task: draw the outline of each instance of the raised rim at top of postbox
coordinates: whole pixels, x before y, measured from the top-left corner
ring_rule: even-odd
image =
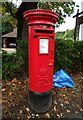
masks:
[[[29,10],[25,12],[24,11],[23,17],[28,21],[28,25],[31,24],[36,24],[34,23],[39,24],[38,23],[44,24],[45,21],[43,22],[40,20],[44,20],[51,22],[49,23],[45,22],[48,24],[52,23],[50,24],[53,25],[58,21],[59,17],[57,13],[50,11],[52,10],[38,9],[31,9],[33,10]],[[34,21],[35,21],[36,22],[34,22]]]

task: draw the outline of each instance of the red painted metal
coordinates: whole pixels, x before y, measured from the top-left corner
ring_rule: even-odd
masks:
[[[28,26],[28,33],[29,31],[28,37],[28,41],[29,61],[29,90],[33,91],[34,92],[39,92],[39,93],[43,92],[47,92],[51,89],[52,89],[53,70],[54,66],[54,42],[55,28],[54,26],[58,19],[58,15],[55,13],[49,10],[37,9],[33,9],[35,10],[30,10],[25,12],[24,14],[24,18],[27,20]]]

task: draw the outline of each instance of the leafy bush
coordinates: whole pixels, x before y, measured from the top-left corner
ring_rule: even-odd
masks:
[[[2,53],[2,78],[5,79],[13,79],[15,77],[22,76],[24,74],[25,77],[27,74],[27,43],[24,41],[20,41],[20,39],[17,43],[18,47],[17,45],[17,52],[15,53],[10,54],[4,51]]]
[[[55,45],[55,66],[54,64],[55,68],[55,72],[56,71],[62,68],[63,69],[68,72],[73,72],[82,71],[83,65],[83,61],[82,63],[83,59],[83,46],[82,48],[83,44],[83,41],[76,41],[76,42],[72,40],[67,40],[69,41],[65,40],[56,40]]]
[[[73,45],[73,49],[72,58],[73,66],[74,66],[73,70],[76,71],[82,71],[83,73],[83,41],[75,41]]]
[[[13,31],[13,27],[11,23],[9,22],[2,22],[2,34],[5,34],[9,32]]]
[[[22,40],[18,40],[17,43],[17,52],[16,53],[18,58],[18,62],[21,63],[22,63],[22,68],[25,72],[25,75],[27,75],[28,71],[28,48],[27,41]]]
[[[8,53],[3,51],[2,54],[2,78],[5,79],[10,79],[14,78],[17,72],[18,67],[19,69],[19,64],[16,64],[17,60],[16,54],[12,53],[13,54],[8,54]]]

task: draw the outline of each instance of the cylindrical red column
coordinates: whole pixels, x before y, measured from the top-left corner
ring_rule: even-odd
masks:
[[[58,15],[55,13],[49,10],[39,9],[35,9],[27,11],[24,13],[24,17],[27,21],[28,25],[28,46],[29,56],[28,54],[29,62],[29,97],[29,103],[32,109],[39,113],[46,112],[49,108],[51,105],[51,100],[52,102],[51,95],[52,83],[53,77],[54,59],[54,45],[55,27],[55,23],[56,23],[58,19]]]

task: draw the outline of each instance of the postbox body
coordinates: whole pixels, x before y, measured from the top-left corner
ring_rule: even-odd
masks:
[[[30,10],[24,13],[24,16],[28,23],[28,50],[29,56],[28,54],[29,61],[28,59],[29,69],[29,90],[31,90],[33,92],[40,93],[47,92],[52,89],[53,72],[54,64],[54,41],[55,29],[54,25],[58,18],[58,15],[48,10],[36,9],[34,10]]]
[[[53,72],[54,62],[54,37],[53,33],[54,35],[54,30],[52,26],[47,26],[46,24],[46,28],[44,28],[45,24],[44,22],[44,25],[39,25],[29,26],[29,89],[34,92],[45,92],[49,91],[52,87]],[[32,32],[32,36],[31,34]]]

